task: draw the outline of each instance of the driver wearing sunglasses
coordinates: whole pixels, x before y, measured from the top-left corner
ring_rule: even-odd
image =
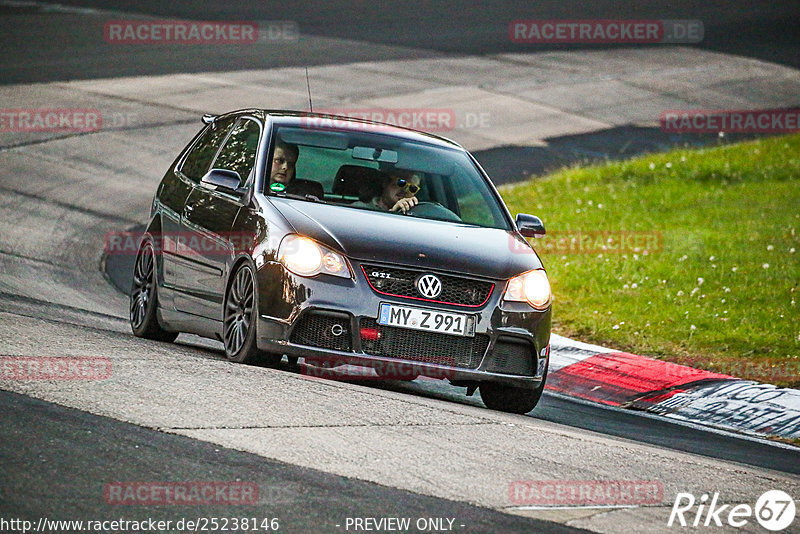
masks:
[[[367,208],[375,210],[405,213],[419,203],[415,195],[419,192],[421,185],[421,175],[412,171],[399,169],[393,169],[386,172],[387,176],[383,181],[381,194],[374,197],[368,202],[360,201],[353,203],[352,207]]]
[[[380,196],[373,198],[371,205],[376,208],[392,212],[401,212],[405,214],[407,211],[417,205],[419,201],[415,196],[420,189],[421,179],[419,175],[411,171],[396,169],[389,172],[388,178],[384,181],[382,193]]]

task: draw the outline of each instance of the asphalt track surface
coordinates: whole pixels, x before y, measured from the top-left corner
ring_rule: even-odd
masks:
[[[15,476],[4,479],[0,517],[25,519],[37,523],[45,510],[49,520],[101,520],[123,518],[133,521],[207,517],[227,518],[240,517],[278,518],[281,532],[343,532],[348,517],[452,518],[455,532],[584,532],[577,529],[544,521],[511,515],[463,503],[434,498],[371,483],[347,479],[311,469],[302,468],[187,438],[159,432],[47,403],[21,395],[0,391],[0,423],[5,438],[0,443],[0,454],[5,472]],[[211,505],[158,505],[130,507],[106,501],[105,486],[119,481],[142,480],[163,480],[166,473],[173,481],[237,481],[258,485],[258,498],[254,504],[232,505],[222,501]]]
[[[118,19],[137,16],[207,20],[296,21],[303,36],[303,46],[276,46],[265,52],[262,48],[250,46],[196,47],[111,46],[98,38],[107,15],[98,14],[89,24],[84,14],[50,8],[44,12],[57,23],[41,24],[42,3],[13,1],[0,2],[0,14],[19,15],[18,23],[4,29],[0,38],[4,52],[0,62],[0,83],[15,83],[137,75],[267,68],[279,66],[308,66],[368,60],[528,51],[575,49],[580,45],[519,45],[508,40],[508,22],[520,19],[686,19],[703,21],[705,33],[701,48],[799,67],[800,4],[792,0],[752,3],[733,1],[712,2],[682,1],[670,2],[610,1],[585,2],[576,0],[533,2],[523,0],[483,3],[460,0],[449,2],[389,2],[376,5],[360,2],[318,0],[307,2],[265,2],[235,1],[214,3],[182,1],[134,0],[110,3],[96,0],[64,0],[57,5],[113,11]],[[330,47],[325,38],[349,40],[349,47]]]
[[[483,5],[467,1],[441,2],[393,2],[374,8],[360,2],[227,2],[208,5],[194,2],[114,2],[71,0],[56,3],[33,0],[1,0],[0,15],[8,21],[0,35],[0,84],[11,84],[135,76],[343,64],[364,61],[451,57],[487,54],[614,49],[615,45],[571,44],[564,45],[512,43],[507,34],[510,20],[596,18],[679,20],[697,20],[704,24],[704,40],[691,46],[704,50],[755,58],[789,66],[800,66],[800,4],[790,0],[753,5],[737,2],[617,2],[548,2],[506,1]],[[507,145],[473,152],[497,184],[513,181],[526,174],[540,174],[559,167],[660,151],[682,145],[701,146],[719,142],[714,134],[668,134],[655,128],[626,125],[599,131],[558,136],[548,139],[547,147]],[[103,24],[110,20],[166,19],[255,21],[264,26],[275,21],[294,23],[300,32],[299,40],[275,40],[255,45],[115,45],[103,40]],[[724,141],[731,142],[753,136],[732,133]]]
[[[0,393],[2,439],[0,443],[0,517],[113,518],[120,510],[102,501],[102,484],[117,480],[248,480],[257,482],[265,495],[279,497],[262,502],[253,512],[263,515],[279,511],[287,531],[341,531],[330,518],[356,516],[457,517],[469,532],[559,531],[560,525],[498,512],[500,499],[482,496],[489,508],[469,505],[478,498],[458,498],[447,482],[469,488],[487,478],[478,465],[472,474],[457,457],[427,458],[426,471],[409,473],[418,482],[358,468],[335,444],[343,435],[356,442],[366,434],[344,424],[344,433],[293,436],[274,423],[254,423],[255,440],[282,435],[299,451],[276,451],[241,435],[248,430],[232,424],[184,425],[169,418],[202,419],[206,404],[187,405],[185,414],[157,413],[165,407],[159,395],[172,379],[184,383],[183,375],[168,375],[162,383],[148,368],[208,375],[200,384],[251,384],[264,379],[292,390],[297,371],[230,368],[215,346],[190,338],[172,347],[135,341],[124,327],[124,299],[112,289],[98,287],[97,265],[78,257],[83,279],[62,268],[70,251],[56,248],[51,259],[30,251],[4,251],[4,266],[14,265],[1,278],[3,291],[19,286],[16,277],[46,278],[54,303],[11,292],[0,295],[0,334],[4,354],[117,350],[122,378],[117,390],[64,391],[13,386],[48,402],[9,392]],[[379,7],[331,2],[296,5],[226,3],[211,9],[178,2],[164,7],[154,2],[119,4],[114,10],[159,18],[299,20],[303,38],[300,47],[273,48],[267,56],[258,50],[141,47],[133,52],[105,45],[95,37],[107,16],[63,7],[68,5],[93,6],[91,2],[63,2],[57,9],[34,2],[0,2],[0,17],[13,16],[16,23],[1,34],[0,80],[3,84],[88,78],[252,68],[497,52],[512,49],[506,38],[507,22],[516,18],[574,18],[574,4],[503,4],[487,11],[467,4]],[[480,402],[440,383],[343,384],[340,389],[305,381],[303,390],[323,390],[318,409],[342,403],[343,418],[372,409],[377,417],[402,418],[397,410],[413,408],[436,424],[451,425],[446,436],[466,425],[461,439],[490,442],[481,428],[495,429],[489,435],[525,436],[537,450],[553,447],[542,463],[539,455],[519,456],[520,443],[510,442],[522,477],[577,479],[613,472],[614,461],[621,478],[662,476],[670,499],[679,490],[727,489],[729,500],[747,500],[767,489],[793,489],[800,460],[797,450],[550,395],[526,418],[511,417],[477,408]],[[788,2],[735,9],[695,7],[686,2],[632,12],[622,4],[593,4],[581,17],[704,19],[707,37],[702,47],[797,66],[798,3]],[[26,193],[4,170],[2,185],[9,205],[18,204],[41,218],[59,216],[57,242],[62,247],[70,240],[59,233],[98,219],[121,228],[140,222],[121,211],[115,216],[74,207],[70,198],[53,199],[46,190]],[[621,525],[640,530],[660,530],[669,511],[656,510],[639,518],[622,510],[603,519],[563,515],[539,515],[600,531],[613,531]],[[126,517],[232,516],[230,509],[134,508]],[[386,423],[368,421],[378,443],[394,452],[391,440],[404,437],[380,430]],[[258,406],[234,404],[218,419],[248,420],[235,412]],[[452,480],[437,481],[443,461],[453,466]],[[438,448],[434,438],[417,442],[429,454]],[[136,377],[155,380],[149,397]],[[245,392],[229,391],[230,400],[244,401]],[[17,221],[6,217],[1,224],[10,233]],[[306,408],[295,413],[298,421],[309,418]],[[331,450],[313,448],[331,438]],[[65,296],[75,298],[75,307],[63,306]],[[308,438],[311,443],[306,450],[297,441]],[[385,485],[364,481],[386,479]],[[486,449],[487,459],[497,452]],[[40,168],[33,175],[47,176]]]

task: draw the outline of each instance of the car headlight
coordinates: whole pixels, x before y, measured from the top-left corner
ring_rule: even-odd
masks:
[[[544,270],[533,270],[517,276],[509,280],[508,285],[505,292],[504,299],[510,301],[527,302],[529,305],[538,310],[544,310],[550,305],[552,298],[551,288],[546,274]]]
[[[279,261],[290,271],[301,276],[311,277],[321,273],[346,278],[351,278],[350,270],[343,256],[309,238],[291,233],[283,239],[279,247],[278,254]]]

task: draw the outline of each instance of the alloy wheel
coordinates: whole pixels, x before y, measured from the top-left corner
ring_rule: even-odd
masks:
[[[230,355],[237,355],[241,350],[245,343],[252,324],[254,296],[254,281],[251,269],[243,266],[237,273],[231,285],[226,301],[224,323],[224,341],[226,352]]]
[[[154,259],[152,244],[146,243],[139,252],[134,268],[132,290],[130,298],[130,321],[134,329],[139,329],[145,321],[149,305],[151,304],[153,293],[153,281]]]

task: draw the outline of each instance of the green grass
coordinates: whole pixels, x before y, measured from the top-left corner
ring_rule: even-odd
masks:
[[[746,378],[795,387],[800,386],[800,161],[800,134],[712,148],[680,150],[584,168],[567,169],[500,190],[512,213],[524,212],[539,215],[553,236],[531,241],[545,264],[554,292],[554,332],[623,350]],[[661,237],[656,246],[625,253],[552,251],[556,236],[579,232],[605,231],[616,237],[628,231]]]

